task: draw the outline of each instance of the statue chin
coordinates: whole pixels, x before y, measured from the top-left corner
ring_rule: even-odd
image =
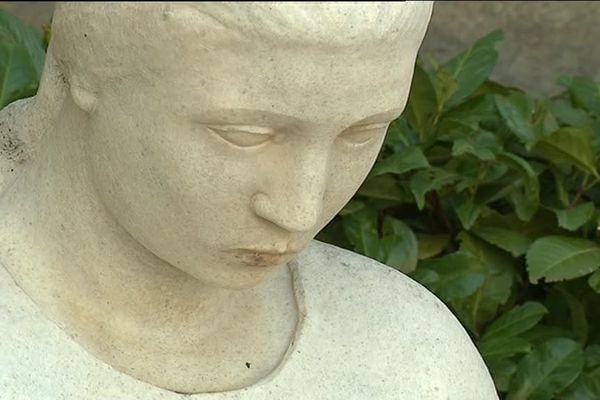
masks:
[[[0,153],[0,371],[0,400],[78,398],[91,400],[118,399],[231,399],[437,399],[497,400],[493,382],[474,344],[451,312],[427,290],[404,275],[366,257],[310,239],[347,203],[363,182],[377,158],[390,123],[401,115],[407,102],[415,61],[431,15],[431,2],[372,3],[363,5],[340,3],[96,3],[58,3],[46,63],[38,95],[0,111],[0,150],[18,142],[18,149]]]

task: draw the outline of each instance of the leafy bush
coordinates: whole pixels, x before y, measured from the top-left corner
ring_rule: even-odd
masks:
[[[600,251],[598,225],[600,218],[600,176],[598,169],[600,154],[600,86],[588,79],[565,77],[559,81],[565,90],[551,98],[533,98],[517,88],[507,87],[488,79],[499,57],[494,47],[503,37],[497,30],[476,42],[473,46],[444,64],[417,65],[406,113],[392,124],[376,165],[356,195],[317,238],[362,253],[405,272],[437,294],[455,312],[474,339],[494,377],[498,389],[507,400],[544,399],[581,400],[600,399]],[[0,10],[0,106],[35,93],[40,75],[45,45],[42,35],[20,25],[14,18]]]
[[[535,399],[600,400],[600,250],[598,235],[600,192],[598,167],[600,155],[600,85],[588,79],[564,77],[558,81],[564,90],[552,98],[533,98],[517,88],[507,87],[488,79],[499,57],[494,47],[502,38],[502,33],[496,30],[444,64],[417,65],[405,115],[393,122],[375,167],[354,198],[317,238],[355,251],[402,270],[437,294],[455,313],[473,337],[493,375],[498,389],[508,400]]]
[[[44,48],[44,42],[42,34],[31,28],[23,25],[12,15],[0,9],[0,109],[15,100],[35,95],[41,75],[45,57]]]

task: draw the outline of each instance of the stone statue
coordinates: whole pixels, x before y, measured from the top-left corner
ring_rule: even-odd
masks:
[[[354,194],[374,163],[388,126],[405,108],[416,57],[432,11],[430,2],[382,3],[58,3],[42,81],[37,96],[9,105],[0,115],[0,399],[35,399],[339,399],[497,400],[491,377],[470,338],[448,309],[427,290],[402,274],[365,257],[311,240]]]

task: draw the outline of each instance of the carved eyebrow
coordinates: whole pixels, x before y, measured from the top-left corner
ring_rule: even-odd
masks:
[[[395,108],[385,112],[379,113],[362,119],[352,124],[352,126],[363,125],[378,123],[388,122],[396,119],[402,114],[403,108]]]
[[[283,125],[303,123],[302,119],[294,116],[278,113],[272,111],[253,109],[214,109],[195,114],[194,119],[200,123],[213,124],[242,124],[246,125],[253,124],[260,126],[265,125],[270,125],[274,123]],[[395,108],[390,110],[372,115],[352,123],[350,126],[364,125],[376,123],[388,122],[399,117],[404,109],[401,108]]]
[[[299,118],[288,115],[277,113],[271,111],[254,109],[227,109],[214,109],[208,110],[195,114],[194,119],[201,123],[212,124],[239,124],[250,125],[252,124],[260,126],[265,125],[270,125],[274,123],[282,125],[301,122]]]

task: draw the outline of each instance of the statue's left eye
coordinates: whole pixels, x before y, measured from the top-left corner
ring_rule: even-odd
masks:
[[[229,143],[235,146],[246,148],[257,147],[271,140],[274,135],[273,130],[265,127],[238,125],[210,125],[207,126],[210,130]]]
[[[384,123],[380,123],[357,126],[350,128],[342,133],[339,137],[346,141],[356,145],[360,145],[365,144],[378,137],[386,133],[390,123],[386,122]]]

